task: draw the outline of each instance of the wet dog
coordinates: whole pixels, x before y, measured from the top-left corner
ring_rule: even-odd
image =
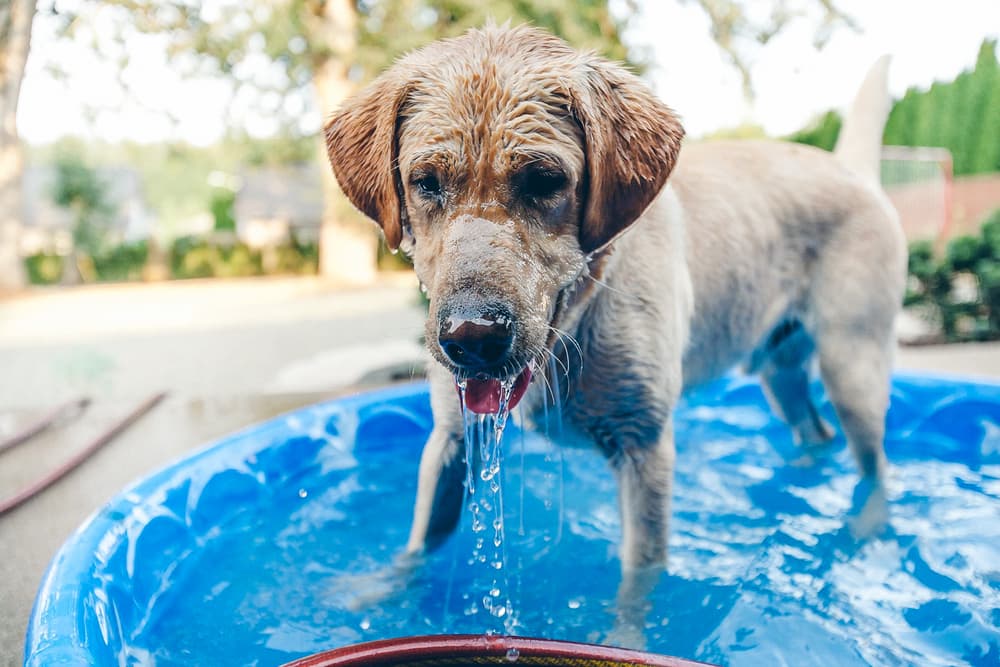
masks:
[[[431,301],[425,336],[430,353],[434,428],[421,457],[417,497],[408,551],[418,552],[446,537],[458,520],[463,496],[463,424],[454,385],[462,382],[470,410],[492,413],[508,391],[510,405],[547,400],[532,374],[544,374],[548,355],[559,357],[563,418],[604,452],[618,480],[622,523],[621,563],[626,575],[662,568],[666,561],[674,446],[671,413],[682,390],[744,363],[760,375],[769,399],[802,444],[824,441],[834,434],[810,400],[807,381],[814,361],[864,477],[878,482],[886,468],[882,445],[894,344],[892,324],[900,306],[906,271],[905,243],[894,212],[878,185],[879,142],[888,110],[885,61],[876,65],[863,87],[834,154],[801,145],[761,141],[707,143],[681,146],[683,130],[675,114],[627,70],[535,28],[488,27],[428,46],[403,58],[338,111],[324,129],[329,156],[340,186],[355,206],[381,226],[388,246],[408,252]]]

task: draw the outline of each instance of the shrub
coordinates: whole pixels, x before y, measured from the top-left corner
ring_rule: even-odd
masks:
[[[58,283],[62,275],[64,258],[59,255],[52,253],[38,253],[24,258],[25,271],[30,284],[39,285],[49,285]]]
[[[148,256],[149,246],[146,240],[120,244],[92,257],[98,281],[128,281],[141,279]]]
[[[986,219],[978,236],[960,236],[950,241],[941,260],[936,260],[930,242],[916,242],[910,246],[909,263],[909,283],[905,305],[923,304],[929,306],[939,319],[943,336],[948,341],[1000,339],[1000,208]]]

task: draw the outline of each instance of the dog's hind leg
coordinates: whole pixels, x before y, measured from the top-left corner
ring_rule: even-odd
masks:
[[[815,350],[815,343],[798,319],[785,319],[773,330],[765,342],[753,355],[749,370],[760,374],[765,394],[774,409],[790,427],[796,442],[803,445],[818,445],[830,440],[834,434],[833,428],[821,417],[809,391],[809,370]]]
[[[836,335],[825,335],[818,340],[821,377],[849,444],[863,475],[871,477],[881,477],[885,464],[883,442],[885,430],[885,420],[889,402],[892,351],[889,342],[839,331]]]
[[[893,211],[883,200],[873,200],[872,205],[857,210],[828,243],[821,263],[817,266],[809,300],[821,378],[862,474],[870,479],[880,479],[886,465],[884,449],[885,422],[890,398],[892,364],[895,350],[894,323],[901,306],[905,286],[907,258],[905,241]]]

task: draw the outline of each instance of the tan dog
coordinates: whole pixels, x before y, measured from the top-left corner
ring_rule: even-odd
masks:
[[[606,454],[619,481],[623,540],[620,557],[626,575],[665,564],[674,448],[671,413],[682,388],[715,377],[742,361],[760,373],[772,402],[803,443],[825,440],[833,434],[810,401],[807,389],[809,365],[817,357],[821,376],[863,474],[877,481],[885,468],[882,445],[893,345],[893,323],[903,292],[907,260],[901,230],[877,183],[878,151],[887,109],[884,61],[876,67],[845,126],[837,156],[804,146],[771,142],[710,143],[681,147],[683,131],[675,115],[627,70],[536,29],[488,26],[409,54],[343,107],[325,128],[330,160],[344,192],[361,211],[381,225],[388,245],[409,252],[431,301],[427,329],[435,427],[421,458],[418,496],[408,550],[416,553],[450,533],[460,513],[463,491],[462,422],[454,384],[463,380],[471,410],[494,411],[504,383],[517,403],[549,354],[560,358],[563,417]],[[546,396],[536,381],[526,401],[537,407]]]

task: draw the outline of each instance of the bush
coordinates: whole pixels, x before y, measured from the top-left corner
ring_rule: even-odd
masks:
[[[959,236],[949,242],[943,259],[936,261],[930,242],[916,242],[910,246],[909,265],[910,280],[905,305],[923,304],[929,306],[939,319],[943,336],[948,341],[991,340],[1000,338],[1000,208],[991,214],[983,224],[979,236]]]
[[[185,279],[219,277],[244,277],[264,274],[260,253],[241,242],[221,242],[193,236],[178,238],[171,247],[170,256],[171,277],[178,279]]]
[[[141,280],[149,252],[148,242],[144,240],[131,243],[122,243],[92,257],[97,279],[101,281],[126,281]]]
[[[30,284],[39,285],[49,285],[59,283],[62,276],[64,259],[59,255],[52,253],[39,253],[24,258],[25,271]]]

